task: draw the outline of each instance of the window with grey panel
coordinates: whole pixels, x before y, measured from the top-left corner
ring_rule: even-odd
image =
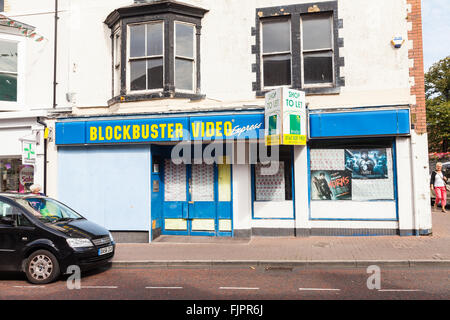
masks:
[[[195,52],[194,46],[195,39],[194,37],[195,33],[194,31],[196,26],[188,24],[177,22],[175,24],[175,87],[180,90],[194,91]]]
[[[152,23],[133,25],[129,26],[130,38],[129,58],[130,66],[130,91],[137,91],[159,89],[163,89],[163,61],[164,57],[163,42],[163,22]]]
[[[267,19],[262,21],[262,62],[263,84],[264,87],[271,87],[291,84],[291,46],[290,19]]]
[[[333,24],[331,14],[306,14],[301,16],[302,36],[302,48],[303,70],[303,83],[306,85],[310,85],[333,84],[334,79],[333,68],[333,59],[334,55],[333,48]]]

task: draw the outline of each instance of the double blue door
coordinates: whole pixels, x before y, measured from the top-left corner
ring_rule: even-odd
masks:
[[[167,158],[162,161],[162,167],[160,179],[162,183],[162,230],[162,234],[183,235],[220,236],[232,236],[232,207],[231,164],[176,164]]]

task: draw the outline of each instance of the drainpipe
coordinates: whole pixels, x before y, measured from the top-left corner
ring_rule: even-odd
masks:
[[[47,138],[46,140],[44,136],[44,168],[43,177],[44,179],[43,192],[46,196],[47,194],[47,152]],[[37,123],[38,123],[44,127],[44,133],[45,135],[45,130],[47,127],[46,123],[41,120],[41,118],[37,118]]]
[[[57,76],[57,46],[58,26],[58,18],[59,20],[58,13],[58,0],[55,0],[55,5],[54,26],[54,57],[53,84],[53,108],[56,108],[56,96]]]

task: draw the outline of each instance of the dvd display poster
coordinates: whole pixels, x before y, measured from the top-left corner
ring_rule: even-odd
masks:
[[[352,201],[393,200],[394,196],[393,165],[392,152],[392,148],[347,148],[324,149],[317,148],[310,151],[311,170],[310,174],[311,192],[311,200],[341,200]]]

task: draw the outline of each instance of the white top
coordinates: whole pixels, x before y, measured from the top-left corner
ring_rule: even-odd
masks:
[[[442,170],[440,173],[436,172],[434,184],[434,187],[445,187],[445,182],[443,178],[443,175]]]

